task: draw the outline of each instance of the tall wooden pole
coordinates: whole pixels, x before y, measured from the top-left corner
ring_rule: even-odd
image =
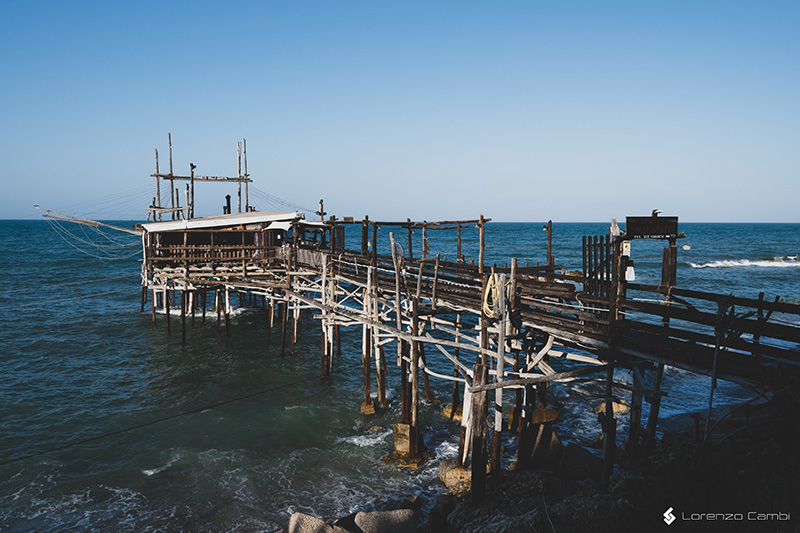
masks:
[[[497,319],[498,333],[496,374],[495,379],[497,383],[501,383],[503,379],[506,336],[506,331],[508,323],[506,309],[506,276],[504,273],[499,276],[499,283],[498,298],[495,304],[496,307],[495,312]],[[495,405],[494,428],[492,438],[492,452],[491,461],[493,473],[500,471],[500,464],[501,448],[500,443],[502,435],[503,415],[503,390],[502,387],[495,389]]]
[[[241,181],[242,173],[242,159],[241,157],[242,147],[240,142],[237,142],[237,160],[238,164],[237,171],[237,176]],[[241,213],[242,209],[242,182],[238,180],[237,185],[238,189],[237,200],[237,212]]]
[[[479,220],[479,261],[478,268],[479,273],[484,273],[484,264],[485,242],[485,222],[484,215],[480,213]]]
[[[248,212],[250,211],[249,200],[249,186],[247,166],[246,147],[246,139],[243,138],[242,143],[243,156],[244,172],[243,176],[245,179],[244,183],[245,197],[245,211]]]
[[[172,179],[173,173],[173,161],[172,152],[171,133],[168,133],[169,157],[170,194],[171,206],[171,217],[174,221],[176,217],[176,211],[174,210],[176,207],[176,198],[173,194],[174,188],[174,180]]]

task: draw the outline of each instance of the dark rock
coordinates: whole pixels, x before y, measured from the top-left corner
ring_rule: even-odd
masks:
[[[588,479],[601,483],[603,478],[603,461],[591,452],[580,446],[570,442],[563,450],[559,470],[559,474],[564,478],[577,480]]]
[[[534,433],[533,448],[531,454],[531,465],[535,468],[539,469],[554,470],[558,468],[562,453],[562,445],[553,428],[552,423],[545,423],[532,426]]]

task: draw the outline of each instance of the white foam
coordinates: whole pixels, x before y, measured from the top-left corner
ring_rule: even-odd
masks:
[[[382,431],[376,431],[369,434],[341,438],[336,440],[339,442],[345,442],[362,447],[370,447],[384,444],[387,437],[393,433],[392,429],[387,429]]]
[[[699,269],[706,268],[723,268],[746,267],[770,267],[783,268],[800,267],[800,261],[797,260],[797,256],[790,256],[786,258],[778,257],[771,260],[722,260],[703,263],[688,263],[693,268]]]

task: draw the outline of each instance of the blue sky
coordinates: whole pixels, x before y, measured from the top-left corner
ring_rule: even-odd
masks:
[[[175,171],[185,173],[192,161],[200,174],[236,175],[236,141],[247,138],[248,168],[259,190],[311,209],[324,197],[328,213],[359,218],[434,220],[485,216],[504,221],[599,221],[646,213],[656,207],[685,221],[800,221],[800,2],[728,1],[544,2],[331,2],[17,2],[4,4],[0,21],[0,103],[0,168],[3,184],[0,218],[36,217],[32,204],[81,215],[140,217],[153,192],[154,148],[158,148],[165,169],[168,131],[172,133]],[[218,213],[224,195],[236,190],[210,183],[198,198],[197,215]]]

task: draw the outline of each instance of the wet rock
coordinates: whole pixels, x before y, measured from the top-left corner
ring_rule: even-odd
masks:
[[[441,461],[439,477],[446,487],[453,487],[462,483],[468,483],[471,478],[471,470],[461,466],[455,461],[446,461]]]
[[[410,509],[414,511],[419,511],[423,505],[423,501],[421,497],[417,494],[406,497],[400,507],[402,509]]]
[[[355,517],[355,525],[364,533],[405,533],[415,531],[414,520],[414,511],[410,509],[398,509],[393,511],[361,512],[357,513]]]
[[[303,513],[298,512],[291,515],[286,533],[348,533],[348,530],[336,525],[329,524],[322,520],[313,516]]]

